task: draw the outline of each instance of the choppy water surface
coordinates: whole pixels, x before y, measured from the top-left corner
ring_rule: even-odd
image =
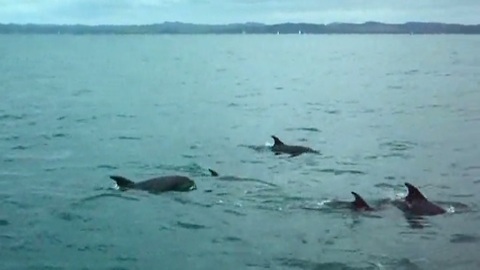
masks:
[[[0,266],[6,269],[478,269],[479,232],[478,194],[480,181],[480,53],[480,38],[476,36],[391,36],[385,35],[253,36],[25,36],[0,35]],[[367,201],[373,202],[405,195],[404,181],[414,183],[432,200],[449,209],[448,214],[411,222],[393,205],[372,214],[360,214],[329,206],[329,201],[352,201],[351,191],[359,192]],[[139,181],[156,175],[179,174],[193,177],[199,188],[192,192],[155,195],[137,191],[121,192],[114,189],[110,174],[119,174]],[[273,133],[288,143],[307,145],[321,151],[322,155],[276,156],[264,148]],[[208,167],[218,171],[221,178],[209,177]]]

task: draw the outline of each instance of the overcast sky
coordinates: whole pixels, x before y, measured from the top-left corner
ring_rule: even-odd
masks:
[[[215,24],[220,23],[255,22],[270,23],[293,22],[307,22],[316,23],[377,21],[395,23],[400,23],[410,21],[429,21],[453,23],[480,24],[480,0],[0,0],[0,23],[49,23],[72,24],[141,24],[158,23],[166,21],[174,21]]]

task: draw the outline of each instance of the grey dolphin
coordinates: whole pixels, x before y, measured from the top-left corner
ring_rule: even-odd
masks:
[[[121,190],[134,189],[147,191],[151,193],[160,193],[169,191],[173,191],[184,192],[191,191],[197,189],[195,182],[189,178],[184,176],[174,175],[169,176],[165,176],[153,178],[143,181],[136,183],[124,177],[120,176],[110,176],[110,178],[114,180]]]
[[[408,193],[404,200],[398,203],[397,202],[397,206],[403,211],[407,213],[419,216],[430,216],[442,214],[446,213],[446,210],[439,206],[431,202],[420,192],[418,188],[407,182],[404,183],[408,190]]]
[[[284,153],[285,154],[290,154],[290,157],[292,157],[300,155],[304,153],[319,153],[319,151],[314,150],[308,147],[296,145],[288,145],[283,142],[277,137],[275,135],[271,135],[274,141],[274,145],[270,149],[277,155]]]
[[[353,192],[351,192],[355,199],[352,203],[351,201],[351,205],[354,210],[361,211],[361,210],[366,211],[370,211],[374,210],[373,208],[369,206],[367,202],[358,194],[357,193],[352,191]]]

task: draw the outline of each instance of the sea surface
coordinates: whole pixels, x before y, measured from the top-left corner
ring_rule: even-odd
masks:
[[[37,35],[0,35],[0,269],[375,269],[480,269],[479,197],[480,180],[480,36],[448,35],[159,35],[103,36]],[[335,202],[352,200],[351,190],[360,193],[369,203],[406,196],[405,181],[414,184],[431,200],[449,210],[447,214],[411,221],[392,204],[372,213],[358,213],[338,206]],[[199,188],[191,192],[154,194],[140,191],[118,191],[108,175],[121,175],[136,181],[169,174],[190,176]],[[320,151],[321,155],[307,154],[294,157],[273,154],[267,147],[273,143],[272,134],[287,143],[305,145]],[[218,171],[221,177],[210,177],[208,168]]]

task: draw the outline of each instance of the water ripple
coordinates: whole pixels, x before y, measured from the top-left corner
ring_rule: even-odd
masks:
[[[10,224],[8,220],[4,219],[0,219],[0,226],[8,226]]]
[[[316,171],[324,173],[328,173],[336,175],[350,174],[357,175],[366,175],[367,173],[363,171],[357,170],[345,170],[329,168],[327,169],[313,169],[311,170]]]
[[[122,140],[139,140],[143,139],[141,137],[129,136],[121,136],[117,137],[117,139]]]
[[[294,258],[279,258],[275,260],[277,261],[283,266],[291,268],[306,269],[310,270],[314,269],[337,270],[365,270],[376,269],[375,267],[369,266],[357,267],[348,265],[348,264],[338,262],[334,262],[322,263],[306,260]]]
[[[183,222],[178,221],[176,224],[178,225],[176,226],[183,228],[191,230],[196,230],[209,228],[206,226],[202,225],[193,223],[189,223]]]
[[[480,237],[477,235],[458,234],[455,234],[451,236],[450,243],[456,243],[454,244],[463,243],[476,243],[480,241]]]
[[[0,121],[7,120],[21,120],[27,117],[27,115],[25,114],[4,114],[0,115]]]
[[[318,132],[318,133],[322,131],[317,128],[313,127],[301,127],[297,128],[287,128],[284,130],[291,131],[297,131],[295,130],[301,131]]]

